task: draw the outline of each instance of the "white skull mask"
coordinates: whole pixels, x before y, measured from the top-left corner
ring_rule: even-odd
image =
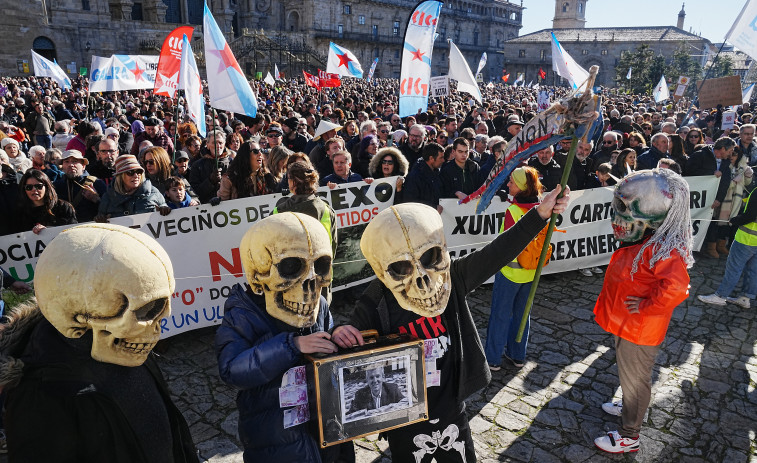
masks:
[[[361,241],[361,250],[379,279],[394,295],[398,302],[404,309],[426,317],[434,317],[439,315],[445,310],[451,293],[450,276],[450,257],[448,252],[441,218],[436,210],[426,205],[414,203],[407,203],[391,207],[378,214],[365,229]]]
[[[143,363],[160,337],[160,320],[170,315],[170,301],[175,285],[171,262],[163,248],[153,239],[144,233],[122,226],[107,224],[87,224],[68,229],[53,239],[40,256],[35,272],[35,291],[38,304],[45,318],[63,335],[70,338],[81,338],[88,330],[92,330],[91,357],[98,361],[132,367]]]
[[[654,230],[660,227],[667,216],[673,201],[673,197],[666,179],[654,170],[642,170],[624,177],[616,187],[612,204],[612,227],[616,239],[623,242],[633,242],[641,240],[648,229]]]
[[[312,326],[317,321],[321,289],[331,283],[332,250],[329,236],[323,225],[317,220],[309,216],[298,213],[287,212],[269,216],[251,227],[244,236],[240,245],[240,252],[247,279],[253,291],[257,294],[265,294],[266,310],[271,316],[284,322],[291,326],[300,328]]]

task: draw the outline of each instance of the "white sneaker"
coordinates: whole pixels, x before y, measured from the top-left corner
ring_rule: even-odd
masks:
[[[602,450],[611,453],[619,453],[636,452],[640,449],[639,438],[634,438],[621,437],[617,431],[610,431],[604,436],[599,437],[594,440],[596,446]]]
[[[721,297],[716,293],[708,295],[701,295],[697,296],[698,300],[699,300],[708,304],[719,306],[726,306],[726,299]]]
[[[595,274],[602,274],[603,272],[604,271],[600,268],[598,267],[594,267],[590,270]]]
[[[745,309],[750,309],[751,307],[751,300],[746,296],[741,296],[737,298],[729,297],[725,298],[727,302],[738,306]]]
[[[587,269],[580,269],[578,270],[581,275],[588,277],[593,275],[592,271],[590,269],[586,268]]]
[[[610,402],[602,404],[602,410],[609,414],[617,416],[622,416],[622,400],[614,402]]]

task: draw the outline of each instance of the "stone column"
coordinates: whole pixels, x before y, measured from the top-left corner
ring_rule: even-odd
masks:
[[[143,3],[143,7],[144,17],[145,21],[154,22],[158,22],[165,23],[166,12],[168,7],[162,0],[147,0]]]

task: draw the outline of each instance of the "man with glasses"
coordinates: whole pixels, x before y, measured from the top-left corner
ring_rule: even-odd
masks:
[[[114,140],[110,138],[105,138],[97,146],[96,160],[90,168],[90,173],[105,182],[105,184],[109,186],[115,174],[115,163],[116,159],[119,155],[118,146]]]
[[[107,186],[102,180],[90,175],[86,170],[89,161],[78,150],[68,150],[62,153],[60,164],[65,175],[55,181],[53,185],[59,198],[72,204],[76,212],[78,222],[92,221],[97,214],[100,200],[107,190]]]
[[[391,128],[390,122],[383,122],[379,123],[377,128],[378,130],[377,135],[380,141],[380,148],[383,147],[390,146],[389,143]]]
[[[612,157],[612,152],[618,148],[618,134],[614,132],[606,132],[603,136],[601,148],[590,156],[594,166],[598,166],[604,163],[610,162]]]
[[[266,140],[268,148],[263,152],[267,153],[270,149],[282,144],[283,137],[284,133],[282,127],[277,123],[271,123],[266,131]]]
[[[741,126],[739,134],[739,141],[737,150],[742,156],[746,156],[747,162],[750,167],[754,167],[757,166],[757,142],[754,141],[755,131],[755,124],[745,124]]]
[[[390,121],[391,125],[393,131],[400,130],[406,130],[405,126],[402,123],[400,116],[397,114],[392,114]]]
[[[408,161],[411,168],[418,162],[420,158],[426,143],[426,128],[418,124],[414,124],[408,131],[408,138],[406,142],[400,145],[399,149]]]

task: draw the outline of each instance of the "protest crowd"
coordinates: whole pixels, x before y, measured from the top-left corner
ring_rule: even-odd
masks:
[[[88,94],[86,77],[78,77],[67,91],[45,77],[4,78],[0,79],[0,235],[28,232],[44,234],[46,228],[88,222],[104,223],[121,216],[157,212],[168,216],[175,209],[275,193],[291,198],[279,209],[303,212],[321,221],[334,211],[313,195],[316,188],[397,176],[395,204],[420,203],[442,212],[441,198],[463,198],[481,188],[507,144],[542,109],[536,104],[541,92],[554,101],[569,94],[567,87],[482,85],[483,105],[460,93],[430,101],[427,110],[408,117],[398,116],[397,79],[344,79],[339,87],[317,90],[298,78],[275,83],[251,82],[260,104],[255,118],[206,108],[207,136],[200,137],[182,98],[155,96],[148,89]],[[669,169],[684,176],[717,176],[720,182],[701,255],[723,262],[724,281],[714,295],[697,295],[706,303],[750,308],[756,295],[750,283],[743,293],[733,293],[742,272],[753,279],[757,261],[752,256],[757,243],[737,238],[740,229],[756,230],[757,208],[754,201],[742,207],[752,190],[753,170],[757,164],[757,145],[749,102],[737,108],[737,122],[730,128],[722,128],[723,107],[695,111],[687,98],[657,104],[649,96],[629,95],[605,88],[602,92],[603,130],[597,139],[579,142],[567,182],[571,191],[613,186],[638,170]],[[571,143],[569,138],[539,151],[511,175],[497,194],[522,206],[517,212],[509,210],[502,232],[531,216],[526,212],[560,184]],[[496,273],[495,293],[499,310],[515,310],[522,305],[531,283],[528,276],[513,270]],[[519,368],[526,362],[526,345],[515,345],[506,333],[497,335],[490,325],[485,354],[491,371],[499,371],[503,352],[509,362]],[[30,288],[4,272],[3,287],[23,290]],[[582,277],[605,272],[601,267],[577,269]],[[614,404],[604,410],[621,416],[621,405]],[[332,219],[331,239],[334,246],[339,234]]]

